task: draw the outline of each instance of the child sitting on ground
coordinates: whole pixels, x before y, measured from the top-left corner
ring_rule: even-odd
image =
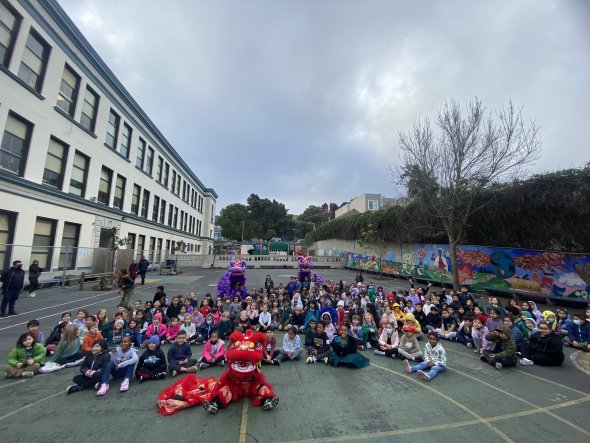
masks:
[[[398,353],[400,358],[414,361],[419,362],[423,361],[421,357],[422,357],[422,353],[420,349],[418,341],[416,337],[417,330],[414,326],[408,325],[403,326],[403,334],[400,340],[398,349]]]
[[[157,313],[153,315],[152,321],[146,330],[145,336],[146,340],[142,344],[142,348],[146,346],[149,339],[152,335],[157,335],[161,343],[165,339],[167,328],[162,322],[161,324],[162,318],[162,314]]]
[[[174,343],[173,342],[168,350],[168,363],[171,374],[174,378],[179,372],[185,372],[194,373],[197,369],[195,365],[197,364],[197,360],[192,358],[192,351],[189,344],[186,341],[186,334],[184,331],[180,331],[177,335]]]
[[[279,352],[276,349],[276,339],[274,336],[274,329],[271,325],[271,327],[267,328],[266,335],[266,347],[264,348],[263,355],[262,364],[276,365],[280,365],[280,361],[276,359]]]
[[[259,320],[258,330],[264,333],[271,324],[272,318],[270,313],[268,310],[268,305],[266,304],[262,304],[261,309],[261,311],[259,316]]]
[[[290,360],[298,360],[302,351],[301,340],[298,335],[298,329],[296,326],[292,326],[288,331],[288,333],[283,336],[283,343],[282,347],[279,351],[277,358],[280,362],[284,361],[285,359]]]
[[[5,378],[33,377],[38,372],[45,355],[46,351],[43,345],[36,342],[34,335],[29,332],[25,332],[18,338],[16,345],[10,352],[8,356],[8,365],[5,369]]]
[[[495,331],[486,336],[487,340],[493,343],[493,350],[484,350],[483,355],[479,358],[483,361],[495,366],[495,368],[499,370],[505,367],[511,367],[515,366],[517,361],[516,346],[514,341],[511,337],[510,330],[502,324],[495,329]]]
[[[191,314],[185,314],[183,323],[180,328],[180,330],[185,331],[189,344],[195,344],[197,340],[197,330],[195,326],[192,322],[192,318]]]
[[[391,322],[388,322],[383,329],[381,334],[379,338],[379,348],[374,351],[374,354],[377,355],[391,357],[396,358],[398,354],[399,340],[399,336],[396,330]]]
[[[59,365],[65,365],[68,367],[75,366],[81,364],[84,358],[78,336],[78,327],[73,324],[67,325],[62,334],[60,341],[51,360],[52,361]]]
[[[28,322],[27,323],[26,327],[28,332],[32,333],[35,338],[36,343],[38,343],[42,344],[45,340],[43,332],[40,329],[40,323],[37,319],[33,319]]]
[[[120,386],[120,392],[125,392],[129,390],[129,382],[133,375],[134,366],[138,361],[138,357],[136,352],[132,345],[132,340],[130,336],[125,336],[115,351],[111,356],[111,360],[103,371],[101,384],[96,396],[102,396],[106,395],[110,387],[109,382],[111,377],[114,379],[123,379]]]
[[[225,354],[224,341],[219,338],[219,332],[215,330],[211,332],[210,338],[205,344],[203,351],[202,356],[199,360],[199,369],[202,369],[210,367],[219,365],[224,366],[225,362]]]
[[[450,315],[448,309],[442,309],[442,317],[440,327],[435,331],[438,333],[439,337],[450,341],[454,340],[457,333],[456,329],[458,325],[454,317]]]
[[[304,333],[305,314],[304,314],[302,309],[300,306],[296,306],[292,315],[291,324],[291,326],[295,326],[297,329],[299,334],[300,333]]]
[[[108,346],[107,341],[103,339],[99,339],[92,343],[90,350],[87,354],[80,368],[80,374],[74,376],[72,380],[74,384],[69,386],[66,391],[69,394],[93,387],[98,387],[102,379],[103,372],[110,361],[111,356],[108,351]],[[94,328],[98,331],[97,325],[90,328]],[[90,336],[86,335],[85,340]]]
[[[123,337],[129,335],[127,331],[124,328],[124,319],[119,318],[113,322],[113,326],[106,337],[109,348],[110,351],[114,350],[118,346],[119,346]]]
[[[463,316],[463,320],[460,325],[456,337],[456,341],[467,346],[469,348],[473,348],[473,343],[472,332],[473,326],[472,322],[474,317],[469,313]]]
[[[89,330],[85,337],[81,348],[82,352],[87,353],[91,352],[94,343],[98,341],[103,339],[102,334],[98,331],[98,322],[92,322],[90,325]]]
[[[323,325],[324,325],[324,329],[330,341],[332,339],[336,332],[335,326],[333,324],[331,316],[329,312],[324,312],[321,317]]]
[[[362,350],[364,349],[364,345],[366,342],[364,339],[364,331],[362,326],[360,323],[360,318],[356,313],[352,317],[352,324],[350,327],[349,333],[354,340],[357,346],[357,349]]]
[[[489,334],[489,330],[487,328],[483,323],[483,319],[480,317],[473,320],[472,335],[474,350],[474,352],[481,354],[483,353],[483,350],[488,349],[489,343],[485,337]]]
[[[316,330],[317,324],[317,322],[315,318],[311,318],[308,323],[308,324],[307,328],[305,332],[305,336],[304,345],[307,347],[312,345]]]
[[[45,345],[46,351],[48,355],[53,355],[59,343],[60,343],[63,332],[68,324],[68,322],[64,321],[59,323],[59,324],[51,333],[46,340]]]
[[[209,339],[212,332],[218,328],[214,323],[213,316],[210,312],[206,317],[205,322],[199,330],[199,337],[200,343],[204,343]]]
[[[307,364],[312,363],[317,363],[317,361],[324,361],[330,354],[330,340],[325,332],[325,328],[323,323],[318,323],[315,330],[313,338],[311,344],[307,347],[309,356],[306,361]]]
[[[364,356],[358,352],[354,340],[349,335],[349,331],[347,325],[342,325],[340,328],[339,335],[334,338],[331,342],[332,352],[324,360],[325,363],[337,367],[344,366],[354,368],[362,368],[369,365],[369,360]]]
[[[224,311],[222,315],[222,319],[218,326],[218,330],[220,339],[224,340],[228,340],[230,335],[233,331],[233,323],[230,319],[229,311]]]
[[[171,317],[170,322],[167,328],[166,335],[166,342],[170,343],[174,341],[177,335],[181,328],[181,325],[178,318],[176,317]]]
[[[148,341],[146,349],[140,357],[138,363],[135,375],[141,383],[146,380],[152,379],[155,380],[161,379],[166,377],[167,364],[165,355],[160,348],[160,343],[158,335],[153,335]]]
[[[245,333],[247,329],[251,329],[252,327],[249,320],[247,311],[246,310],[242,310],[239,315],[238,318],[236,326],[236,330],[241,331],[239,332]]]
[[[436,377],[441,372],[445,371],[447,362],[446,352],[438,340],[438,334],[433,331],[428,333],[428,342],[426,345],[424,355],[424,361],[418,365],[410,366],[408,360],[404,360],[403,363],[404,370],[409,374],[416,372],[424,381],[429,381]]]

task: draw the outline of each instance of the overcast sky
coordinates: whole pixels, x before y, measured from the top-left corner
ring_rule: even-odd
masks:
[[[102,58],[205,185],[214,188],[219,195],[218,210],[233,202],[245,203],[250,192],[285,203],[290,213],[299,214],[309,205],[332,201],[339,204],[365,192],[397,195],[387,169],[398,161],[398,131],[408,131],[418,114],[433,116],[443,100],[451,95],[464,103],[477,94],[490,110],[511,100],[524,107],[524,115],[540,123],[544,152],[533,168],[534,172],[581,166],[590,159],[590,0],[427,1],[312,1],[58,0]]]

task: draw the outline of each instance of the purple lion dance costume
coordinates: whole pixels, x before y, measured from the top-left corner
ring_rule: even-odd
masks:
[[[217,296],[225,298],[227,302],[231,301],[235,295],[239,295],[243,301],[248,293],[246,285],[246,262],[239,257],[235,260],[230,261],[230,265],[228,271],[224,275],[220,277],[218,284],[218,291]]]
[[[312,275],[311,271],[313,267],[313,256],[301,255],[297,257],[299,271],[298,272],[298,278],[299,282],[303,283],[306,281],[315,282],[315,285],[320,285],[324,282],[324,278],[322,275],[314,274]]]

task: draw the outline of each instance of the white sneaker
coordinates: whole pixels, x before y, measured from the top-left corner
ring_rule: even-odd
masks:
[[[534,362],[532,360],[525,358],[523,358],[519,360],[519,363],[524,366],[530,366],[534,365]]]

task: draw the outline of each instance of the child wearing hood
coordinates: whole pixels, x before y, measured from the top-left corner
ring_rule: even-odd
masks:
[[[153,317],[151,322],[146,330],[145,337],[146,335],[146,340],[142,343],[141,348],[145,347],[147,345],[147,341],[152,335],[157,335],[160,341],[164,340],[166,336],[167,329],[166,325],[162,323],[162,317],[161,313],[156,313]]]
[[[376,355],[391,357],[396,358],[398,355],[399,340],[399,336],[397,331],[391,322],[388,322],[383,329],[381,334],[379,338],[379,347],[374,352],[375,356]]]
[[[165,355],[160,348],[160,341],[158,335],[153,335],[148,341],[146,349],[141,356],[139,360],[135,375],[141,383],[146,380],[152,379],[155,380],[161,379],[166,377],[167,364]]]
[[[417,320],[414,313],[407,313],[405,316],[404,322],[401,326],[401,327],[403,331],[403,326],[413,326],[416,330],[417,331],[414,335],[417,340],[420,340],[422,337],[421,329],[421,325]]]
[[[438,340],[438,336],[436,332],[432,331],[428,333],[428,342],[426,345],[422,363],[412,366],[409,364],[408,360],[403,360],[403,366],[406,373],[410,374],[416,372],[420,378],[429,382],[440,373],[446,371],[447,359],[446,352]]]
[[[405,325],[402,329],[403,329],[403,334],[400,340],[398,349],[398,353],[400,358],[418,362],[422,362],[422,353],[420,349],[419,344],[416,337],[416,333],[419,331],[413,326],[409,325]]]
[[[566,337],[568,333],[567,329],[567,325],[571,322],[571,318],[566,308],[561,308],[557,310],[557,324],[555,332],[562,337]]]
[[[398,327],[402,327],[405,317],[405,315],[401,308],[400,304],[398,303],[394,303],[392,307],[392,313],[394,316],[398,324]]]
[[[489,344],[485,337],[489,334],[489,330],[487,328],[483,323],[481,317],[475,319],[474,317],[472,331],[471,329],[474,348],[474,352],[482,354],[484,349],[488,349]]]
[[[213,331],[217,329],[217,327],[214,323],[213,319],[213,315],[210,313],[205,317],[205,322],[201,327],[199,331],[200,337],[203,343],[204,342],[208,340],[209,340],[212,332]]]
[[[516,366],[517,360],[516,345],[511,336],[510,329],[502,324],[495,329],[495,331],[487,335],[486,338],[489,342],[492,342],[493,350],[484,350],[483,354],[480,358],[481,360],[490,364],[499,370],[505,367],[511,367]]]
[[[550,329],[555,332],[557,328],[557,319],[556,314],[549,310],[546,310],[542,312],[542,319],[550,325]]]
[[[336,332],[336,329],[332,321],[332,319],[329,313],[330,312],[324,312],[321,317],[321,322],[323,323],[325,332],[327,335],[329,340],[333,340],[332,339]]]
[[[313,338],[310,345],[307,348],[309,356],[306,361],[307,364],[313,363],[314,365],[318,361],[322,361],[329,356],[330,352],[330,340],[325,332],[325,328],[324,324],[320,322],[316,327]]]
[[[202,369],[218,365],[225,366],[225,352],[224,341],[219,338],[219,331],[213,330],[208,341],[206,343],[203,350],[202,356],[199,360],[199,369]]]
[[[99,339],[92,344],[90,352],[86,356],[80,368],[80,374],[74,376],[72,380],[74,384],[69,386],[66,391],[69,394],[93,387],[95,387],[99,385],[102,378],[103,372],[110,361],[110,355],[108,351],[108,346],[107,341],[103,339]]]

